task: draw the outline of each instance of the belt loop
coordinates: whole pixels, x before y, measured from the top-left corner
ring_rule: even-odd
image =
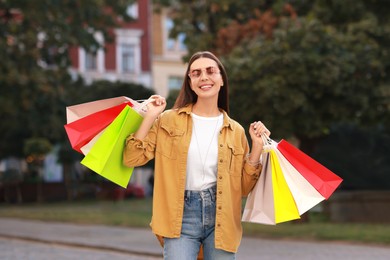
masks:
[[[215,201],[215,194],[216,192],[215,187],[215,186],[208,189],[212,199],[212,201]]]
[[[186,190],[185,193],[186,193],[185,197],[186,195],[186,199],[188,203],[191,203],[191,191],[190,190]]]

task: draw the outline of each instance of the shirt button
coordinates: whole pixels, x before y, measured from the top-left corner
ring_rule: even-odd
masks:
[[[224,177],[220,176],[219,175],[219,179],[222,179]]]
[[[223,208],[220,206],[217,208],[220,210]]]
[[[219,223],[216,225],[219,227],[221,227],[221,224]]]
[[[222,191],[219,191],[219,194],[222,194]]]
[[[220,163],[224,162],[223,161],[223,159],[220,159]]]
[[[223,144],[220,144],[220,147],[223,147]]]

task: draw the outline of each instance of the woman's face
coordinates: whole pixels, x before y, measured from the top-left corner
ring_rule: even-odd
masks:
[[[206,98],[217,97],[218,99],[218,94],[220,89],[223,84],[223,79],[217,64],[213,59],[205,58],[203,57],[196,60],[192,63],[190,67],[188,76],[190,77],[190,84],[191,88],[196,94],[198,98]]]

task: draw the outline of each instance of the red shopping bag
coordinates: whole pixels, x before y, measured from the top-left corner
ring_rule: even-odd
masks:
[[[286,141],[281,139],[277,146],[278,149],[283,155],[312,186],[327,200],[335,190],[341,183],[342,179],[334,173],[309,156],[304,153],[300,150]]]
[[[133,168],[126,167],[123,163],[123,152],[125,141],[128,135],[137,131],[143,119],[143,117],[134,109],[126,106],[121,112],[105,130],[101,135],[81,162],[82,164],[100,175],[124,188],[126,188],[132,175]]]
[[[86,116],[67,124],[64,126],[68,136],[70,142],[73,149],[81,153],[82,153],[81,148],[89,142],[95,136],[108,126],[120,113],[124,108],[128,105],[132,106],[131,102],[125,102],[125,103],[102,110]]]

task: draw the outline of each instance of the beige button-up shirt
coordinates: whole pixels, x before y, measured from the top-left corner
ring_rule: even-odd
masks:
[[[153,231],[157,236],[173,238],[180,237],[183,215],[187,157],[192,131],[192,120],[191,116],[192,104],[183,108],[165,111],[157,118],[145,139],[142,141],[135,138],[133,134],[127,137],[123,160],[125,165],[129,167],[135,167],[143,165],[153,158],[155,159],[155,175],[153,199],[153,209],[151,225]],[[226,251],[237,252],[242,236],[241,216],[242,198],[248,195],[259,178],[261,167],[255,167],[247,163],[246,156],[250,151],[244,128],[238,123],[230,118],[225,111],[222,111],[224,120],[218,139],[218,161],[216,203],[215,247]]]

